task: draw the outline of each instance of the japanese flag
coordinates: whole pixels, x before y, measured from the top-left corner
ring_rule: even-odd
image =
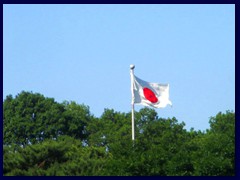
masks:
[[[151,83],[144,81],[133,75],[133,91],[134,97],[133,101],[135,104],[139,104],[147,106],[151,106],[157,108],[163,108],[167,106],[168,104],[171,105],[172,105],[171,101],[169,99],[169,84],[165,84]]]

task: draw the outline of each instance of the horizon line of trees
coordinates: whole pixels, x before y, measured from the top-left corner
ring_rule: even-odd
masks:
[[[205,131],[196,131],[192,128],[188,131],[184,128],[185,124],[184,122],[179,123],[175,117],[169,118],[160,118],[155,110],[147,107],[141,109],[135,112],[135,132],[136,140],[132,143],[131,136],[131,112],[125,113],[115,111],[112,109],[105,109],[102,115],[98,118],[91,114],[88,106],[71,101],[65,101],[61,103],[56,102],[53,98],[44,97],[42,94],[23,91],[16,96],[8,95],[3,103],[3,175],[8,176],[22,175],[27,176],[34,176],[38,175],[49,176],[152,176],[235,176],[235,112],[229,110],[224,113],[220,112],[209,120],[210,128]]]

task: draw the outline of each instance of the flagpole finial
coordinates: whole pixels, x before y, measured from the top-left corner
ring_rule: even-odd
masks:
[[[134,69],[135,67],[135,65],[131,64],[130,67],[130,69]]]

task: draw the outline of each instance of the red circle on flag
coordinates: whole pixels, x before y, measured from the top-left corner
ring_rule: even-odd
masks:
[[[158,101],[158,99],[153,91],[148,88],[144,87],[146,88],[143,88],[144,95],[146,99],[153,103],[159,102]]]

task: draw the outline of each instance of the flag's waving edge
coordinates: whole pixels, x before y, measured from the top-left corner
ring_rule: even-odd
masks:
[[[137,104],[141,104],[147,106],[151,106],[157,108],[163,108],[167,106],[168,104],[171,105],[172,105],[171,101],[169,99],[169,84],[165,84],[151,83],[144,81],[134,75],[133,76],[133,83],[134,103]]]

